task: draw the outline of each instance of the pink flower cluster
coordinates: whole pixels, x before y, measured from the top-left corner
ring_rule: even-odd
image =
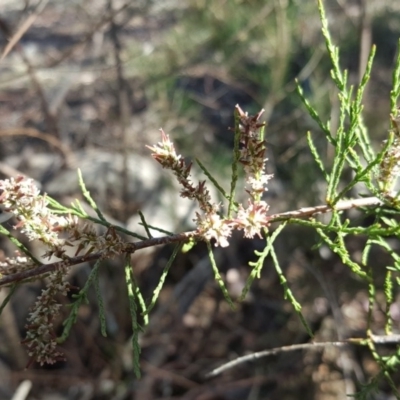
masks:
[[[192,164],[186,165],[181,155],[177,154],[175,148],[168,135],[161,130],[163,140],[156,145],[148,148],[153,152],[152,157],[165,168],[172,170],[182,187],[181,196],[197,201],[202,214],[196,213],[195,223],[196,221],[198,235],[209,241],[214,238],[216,246],[227,247],[229,244],[228,239],[234,229],[243,230],[245,237],[252,238],[257,235],[261,237],[261,231],[268,227],[269,219],[267,215],[269,208],[268,204],[261,200],[263,194],[267,189],[267,183],[273,176],[265,174],[265,144],[260,134],[260,130],[265,124],[258,122],[264,110],[253,116],[244,113],[240,107],[236,105],[236,110],[239,120],[239,130],[241,147],[239,161],[242,165],[246,176],[246,191],[249,195],[247,208],[240,204],[236,217],[228,219],[223,217],[219,214],[221,206],[212,202],[205,180],[195,185],[191,182],[190,172]]]
[[[28,237],[29,240],[39,240],[48,246],[54,249],[62,247],[66,242],[59,237],[59,230],[69,230],[76,226],[77,222],[76,218],[60,216],[53,213],[48,207],[48,202],[45,196],[40,195],[40,192],[33,180],[18,176],[20,177],[3,180],[0,180],[0,204],[6,211],[14,214],[18,221],[14,228],[19,230]]]
[[[45,195],[41,195],[33,180],[20,176],[15,178],[0,180],[0,204],[4,210],[15,215],[17,222],[14,228],[27,236],[29,240],[40,240],[48,249],[42,257],[49,258],[54,256],[61,259],[68,259],[66,252],[66,246],[77,245],[76,256],[83,251],[87,254],[97,251],[102,251],[105,257],[121,254],[125,247],[125,243],[111,228],[103,235],[99,234],[94,228],[92,224],[80,224],[76,216],[64,216],[56,214],[48,207],[49,203]],[[7,260],[8,265],[16,265],[12,260]]]
[[[65,267],[68,263],[67,246],[76,245],[75,256],[82,252],[88,254],[95,252],[101,252],[103,258],[122,254],[125,250],[126,244],[115,231],[110,227],[104,235],[97,233],[91,224],[78,224],[78,217],[56,215],[48,206],[49,202],[45,195],[41,195],[33,180],[20,177],[0,181],[0,206],[6,211],[15,215],[17,223],[14,228],[26,235],[29,240],[37,240],[43,243],[47,249],[43,256],[47,258],[56,257],[65,261]],[[53,363],[62,358],[62,354],[58,349],[53,324],[59,313],[61,306],[56,299],[58,295],[66,295],[70,287],[64,279],[66,274],[66,268],[62,267],[48,275],[46,286],[32,308],[28,320],[26,339],[24,341],[32,360],[41,363]],[[37,267],[36,263],[30,258],[17,253],[14,258],[7,258],[0,263],[0,275],[6,275],[13,274]]]

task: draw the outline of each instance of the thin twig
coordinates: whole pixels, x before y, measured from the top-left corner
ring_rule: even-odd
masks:
[[[367,198],[354,199],[344,200],[340,201],[333,207],[329,205],[323,205],[312,207],[304,207],[294,211],[285,212],[277,214],[271,216],[270,222],[278,222],[283,220],[287,220],[291,218],[304,218],[309,217],[320,214],[326,213],[332,211],[333,209],[339,211],[362,207],[368,207],[379,206],[384,204],[381,200],[375,197],[369,197]]]
[[[284,346],[249,354],[226,363],[208,373],[205,377],[209,378],[214,377],[245,362],[254,361],[261,358],[279,354],[284,352],[288,352],[300,350],[323,348],[330,346],[340,347],[347,346],[351,344],[365,344],[367,338],[350,338],[344,341],[326,342],[322,342],[306,343]],[[400,343],[400,335],[388,335],[380,336],[372,334],[370,338],[374,344],[396,344]]]
[[[16,45],[22,37],[29,29],[32,25],[38,16],[39,16],[46,6],[49,0],[43,0],[38,3],[35,11],[27,17],[27,18],[17,30],[9,39],[8,43],[1,54],[0,61],[4,59]]]
[[[337,346],[337,347],[349,345],[349,342],[320,342],[316,343],[307,343],[284,346],[250,354],[242,357],[237,358],[213,370],[205,376],[208,378],[214,377],[225,371],[235,367],[246,362],[253,361],[265,357],[278,354],[283,352],[287,352],[299,350],[320,348],[324,348],[328,346]]]
[[[394,334],[381,336],[372,334],[370,337],[375,344],[396,344],[400,343],[400,334]]]

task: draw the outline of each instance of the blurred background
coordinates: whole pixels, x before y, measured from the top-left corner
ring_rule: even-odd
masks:
[[[175,181],[152,160],[146,146],[160,141],[160,126],[171,136],[179,152],[189,159],[199,158],[225,188],[229,188],[233,117],[235,104],[252,114],[263,108],[268,146],[267,172],[275,174],[266,197],[273,213],[324,203],[325,185],[307,147],[306,132],[310,129],[319,150],[328,164],[333,155],[316,123],[309,117],[295,90],[296,77],[309,100],[336,131],[339,113],[337,93],[330,78],[330,63],[320,29],[317,3],[313,0],[171,0],[156,1],[114,0],[1,0],[0,13],[0,179],[24,174],[34,179],[44,192],[66,204],[80,197],[76,169],[81,168],[87,186],[109,220],[140,233],[136,211],[141,210],[149,223],[174,232],[193,229],[193,204],[179,198]],[[70,339],[62,346],[68,360],[49,367],[24,369],[28,361],[22,345],[26,315],[45,282],[34,282],[20,288],[0,318],[0,399],[186,399],[212,400],[299,399],[335,400],[360,390],[379,371],[368,352],[353,348],[284,353],[242,365],[210,380],[205,378],[206,373],[225,362],[249,353],[310,340],[290,304],[283,299],[283,292],[271,261],[267,258],[261,278],[254,283],[246,300],[232,312],[215,284],[205,248],[201,243],[188,253],[178,255],[168,277],[160,299],[141,338],[143,379],[137,381],[132,371],[131,326],[121,259],[105,262],[101,272],[101,287],[106,305],[108,338],[101,337],[95,293],[82,308]],[[362,336],[366,329],[367,290],[327,248],[312,248],[319,238],[303,227],[289,227],[276,243],[276,251],[294,295],[303,306],[303,312],[320,342]],[[324,2],[334,42],[340,45],[341,66],[348,70],[350,84],[359,84],[372,43],[378,46],[371,80],[364,99],[365,123],[377,150],[389,132],[389,95],[400,30],[400,2],[393,0],[328,0]],[[255,259],[254,251],[263,249],[265,240],[247,240],[234,236],[230,247],[215,254],[231,295],[238,297],[249,271],[248,262]],[[148,300],[173,249],[167,246],[134,254],[134,273]],[[383,303],[382,286],[386,259],[378,252],[375,256],[377,296]],[[83,287],[91,265],[81,265],[70,270],[70,282],[77,287]],[[391,399],[390,389],[383,383],[370,399]],[[384,327],[383,309],[376,309],[374,317],[377,333]],[[14,254],[11,243],[0,241],[0,257]],[[363,238],[353,238],[348,240],[357,260]],[[400,306],[393,304],[394,323],[400,321]],[[22,384],[30,386],[29,395],[17,394]],[[195,179],[205,179],[199,170],[194,170]],[[7,289],[0,290],[0,300],[6,297]],[[43,251],[29,244],[39,256]]]

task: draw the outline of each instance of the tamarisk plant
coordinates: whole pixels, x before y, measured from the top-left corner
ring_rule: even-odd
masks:
[[[0,308],[1,313],[18,285],[30,280],[46,277],[46,286],[31,309],[27,322],[25,343],[31,362],[42,364],[56,362],[64,357],[60,348],[76,320],[80,305],[87,301],[87,291],[93,285],[97,294],[102,334],[106,335],[104,308],[98,281],[98,272],[104,259],[123,256],[125,263],[125,273],[132,323],[135,373],[140,376],[140,348],[138,339],[142,328],[138,321],[140,316],[145,326],[175,258],[184,244],[194,245],[196,241],[206,241],[215,278],[229,304],[234,307],[213,256],[213,246],[227,247],[233,230],[242,231],[246,238],[265,238],[265,249],[255,252],[257,260],[248,264],[250,272],[239,301],[244,299],[254,279],[259,278],[266,258],[270,255],[280,279],[285,297],[290,301],[311,338],[313,334],[287,282],[274,249],[274,242],[288,224],[299,224],[317,232],[321,240],[340,258],[342,263],[369,288],[369,310],[365,337],[348,339],[344,342],[367,347],[380,368],[380,373],[367,384],[357,396],[362,399],[384,379],[389,383],[395,396],[400,399],[392,374],[399,366],[400,350],[396,350],[389,356],[382,357],[376,349],[376,343],[399,341],[398,336],[393,334],[390,307],[394,301],[393,293],[400,285],[400,258],[392,241],[388,242],[388,237],[399,239],[400,231],[398,220],[400,213],[399,193],[394,190],[400,167],[400,114],[397,103],[400,92],[400,55],[397,58],[393,73],[393,86],[390,96],[391,111],[388,120],[390,125],[388,137],[380,151],[375,152],[362,117],[362,100],[364,91],[370,77],[375,50],[372,48],[364,75],[357,88],[349,85],[347,72],[340,69],[339,53],[330,36],[322,1],[319,2],[322,30],[332,65],[331,77],[336,87],[340,104],[339,125],[335,133],[305,97],[299,83],[297,91],[311,117],[315,120],[334,152],[333,162],[329,165],[319,153],[310,132],[306,135],[311,153],[326,183],[326,204],[275,214],[269,212],[269,206],[264,197],[268,183],[274,177],[265,172],[265,155],[264,124],[261,120],[263,110],[252,116],[236,105],[234,115],[234,143],[230,189],[226,191],[209,170],[197,159],[197,163],[207,177],[207,181],[194,182],[191,173],[192,164],[187,164],[165,132],[161,129],[161,142],[149,147],[154,159],[175,176],[181,186],[181,196],[197,203],[198,209],[195,219],[196,230],[154,238],[151,234],[152,227],[147,224],[144,215],[140,214],[147,233],[147,237],[108,222],[86,188],[80,172],[79,179],[83,196],[95,212],[95,217],[88,214],[77,199],[68,208],[39,191],[31,179],[17,177],[0,181],[0,204],[5,211],[14,214],[16,223],[13,228],[23,234],[30,240],[40,241],[46,249],[41,259],[36,258],[17,238],[15,234],[0,225],[0,233],[13,242],[17,248],[16,255],[0,262],[0,287],[9,287],[10,291]],[[145,301],[135,280],[131,254],[145,248],[175,242],[175,248],[160,277],[159,282],[149,302]],[[379,336],[373,332],[373,310],[376,304],[375,287],[370,261],[370,251],[373,246],[378,246],[390,256],[392,263],[385,267],[386,326],[384,334]],[[64,331],[58,338],[53,325],[62,307],[57,299],[72,289],[66,278],[67,269],[82,262],[95,262],[85,286],[74,297],[69,316],[64,322]],[[368,226],[357,226],[355,222],[344,219],[343,210],[357,208],[360,212],[374,216],[374,221]],[[366,238],[361,261],[356,261],[347,247],[345,237],[360,236]],[[240,168],[244,171],[247,199],[244,204],[236,202],[236,189]],[[226,200],[223,204],[214,202],[208,190],[213,184]],[[318,214],[329,213],[331,220],[324,222],[318,219]],[[105,226],[104,233],[99,233],[95,225]],[[72,247],[77,250],[72,257],[67,250]]]

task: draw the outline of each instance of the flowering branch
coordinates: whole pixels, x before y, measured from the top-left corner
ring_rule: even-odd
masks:
[[[376,207],[384,204],[381,200],[375,197],[370,197],[366,198],[354,199],[339,201],[334,208],[328,205],[320,205],[313,207],[306,207],[287,212],[272,214],[269,216],[269,223],[285,221],[295,218],[310,218],[320,214],[331,212],[332,210],[341,211],[363,207]],[[72,257],[62,261],[46,264],[38,265],[31,269],[5,274],[5,270],[1,270],[0,287],[10,285],[10,284],[38,277],[61,268],[74,266],[86,262],[92,262],[104,258],[103,252],[98,252],[80,256]],[[125,249],[125,253],[133,253],[139,250],[156,246],[187,241],[192,238],[198,240],[202,239],[197,230],[193,230],[174,235],[170,235],[156,238],[147,239],[139,242],[127,243]]]

